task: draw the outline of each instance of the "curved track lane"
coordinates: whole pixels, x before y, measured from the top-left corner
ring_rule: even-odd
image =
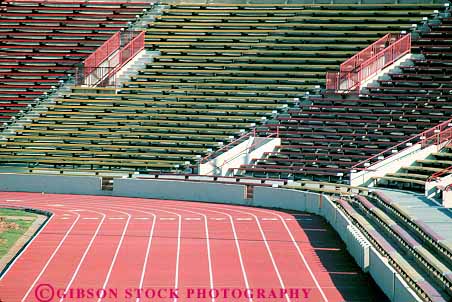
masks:
[[[329,270],[335,266],[322,260],[325,250],[329,255],[337,252],[344,253],[342,245],[336,240],[322,242],[322,234],[313,236],[312,232],[328,232],[331,237],[331,231],[318,216],[307,214],[295,215],[279,211],[238,206],[187,202],[129,198],[23,193],[0,193],[0,204],[33,207],[53,212],[54,216],[22,254],[0,281],[0,298],[1,302],[79,301],[92,302],[153,301],[157,302],[196,301],[202,302],[231,301],[249,302],[258,301],[310,301],[314,302],[369,301],[369,295],[378,295],[352,262],[348,256],[334,258],[343,259],[349,266],[341,272]],[[257,297],[257,289],[262,289],[261,293],[268,295],[271,289],[279,296],[275,299]],[[231,295],[234,288],[240,289],[241,297]],[[245,289],[252,289],[254,296],[244,295]],[[209,296],[209,292],[220,292],[219,297]],[[285,293],[284,289],[295,288],[299,290]],[[309,229],[302,227],[304,221],[310,225]],[[227,297],[221,292],[228,288]],[[171,293],[177,287],[177,294]]]

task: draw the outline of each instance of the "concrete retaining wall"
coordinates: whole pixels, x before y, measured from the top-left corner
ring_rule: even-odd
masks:
[[[182,181],[154,180],[134,179],[114,179],[113,195],[118,196],[166,199],[174,200],[195,201],[240,204],[245,204],[244,193],[245,185],[235,185],[216,183],[209,183]]]
[[[209,202],[248,205],[302,211],[322,215],[334,228],[345,243],[351,254],[362,269],[369,272],[380,287],[392,301],[420,301],[402,279],[395,272],[387,262],[371,245],[329,198],[316,193],[269,187],[254,187],[253,199],[245,199],[245,185],[171,180],[137,179],[118,179],[114,180],[113,191],[111,195],[118,196]],[[0,191],[41,192],[67,194],[107,195],[101,188],[101,177],[62,176],[56,175],[36,175],[0,174]]]
[[[16,174],[0,174],[0,191],[23,192],[39,192],[63,194],[101,195],[104,195],[101,189],[101,184],[102,182],[100,177],[71,176],[49,175]]]

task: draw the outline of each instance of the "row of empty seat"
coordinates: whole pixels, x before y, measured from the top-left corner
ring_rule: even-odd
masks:
[[[297,98],[305,92],[324,82],[325,72],[337,68],[338,64],[389,31],[396,32],[409,29],[411,25],[432,14],[440,4],[388,5],[193,5],[178,4],[170,6],[148,26],[146,37],[146,49],[158,51],[158,55],[118,90],[76,88],[71,94],[60,100],[14,136],[10,137],[1,144],[3,167],[19,167],[57,169],[87,169],[113,171],[190,171],[199,159],[224,145],[253,127],[274,118],[275,114],[286,112],[292,114]]]
[[[405,280],[410,287],[425,301],[449,301],[452,291],[452,286],[450,255],[451,250],[449,242],[439,236],[421,221],[415,222],[401,218],[403,213],[395,202],[381,192],[375,191],[367,197],[358,196],[349,202],[340,199],[339,205],[354,223],[366,236],[370,241],[388,260],[393,267]]]
[[[146,2],[93,2],[75,1],[71,2],[54,0],[50,1],[23,1],[7,0],[1,2],[0,9],[0,130],[8,123],[12,122],[12,117],[18,117],[53,87],[57,87],[74,73],[74,66],[82,61],[114,33],[125,27],[143,13],[143,9],[150,9],[153,4]]]
[[[382,177],[375,178],[377,186],[424,192],[426,182],[433,174],[438,173],[452,166],[452,146],[447,146],[439,152],[434,152],[424,159],[416,160],[412,165],[401,167],[396,173],[389,173]],[[440,177],[446,176],[450,173],[446,173]]]
[[[452,21],[447,17],[440,25],[432,26],[431,31],[427,33],[421,33],[421,38],[414,43],[412,52],[416,54],[413,60],[392,71],[389,75],[371,83],[367,88],[367,93],[343,95],[327,92],[312,96],[301,102],[298,109],[289,110],[286,114],[278,116],[277,122],[268,126],[272,128],[278,127],[283,140],[277,152],[267,153],[264,157],[249,165],[242,166],[238,172],[259,177],[288,177],[296,179],[310,179],[345,182],[349,181],[347,175],[355,164],[431,127],[449,118],[451,113],[450,101],[452,97],[452,90],[449,54],[451,43],[447,38],[432,41],[435,36],[447,37]]]

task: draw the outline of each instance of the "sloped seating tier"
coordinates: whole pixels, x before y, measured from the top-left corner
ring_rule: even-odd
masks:
[[[178,95],[159,89],[126,88],[115,93],[110,89],[78,87],[73,92],[49,107],[48,111],[33,119],[33,123],[26,125],[24,129],[17,132],[15,136],[0,142],[0,158],[3,169],[19,168],[38,169],[86,170],[125,172],[141,172],[185,170],[210,150],[216,149],[266,117],[271,118],[276,110],[282,110],[294,102],[285,95],[272,97],[224,95],[220,90],[219,96],[209,95],[208,91],[201,92],[180,90]]]
[[[138,16],[143,14],[143,10],[151,7],[152,3],[140,2],[88,2],[46,1],[19,1],[9,0],[2,2],[2,9],[0,15],[0,110],[5,110],[11,103],[24,105],[22,109],[27,109],[27,104],[33,105],[39,97],[53,86],[57,86],[70,75],[73,74],[74,65],[83,60],[115,32],[125,27]],[[19,116],[21,112],[12,112],[0,121],[7,123],[11,121],[7,116]],[[0,131],[4,125],[0,123]]]
[[[394,173],[388,173],[383,177],[375,178],[377,186],[416,191],[417,192],[425,192],[425,184],[429,177],[435,173],[452,166],[452,146],[447,146],[440,151],[432,153],[428,158],[421,160],[416,160],[411,166],[404,166],[398,171]],[[447,173],[443,176],[449,175]]]
[[[146,48],[161,52],[117,91],[111,89],[75,87],[71,94],[59,100],[14,136],[0,144],[0,158],[4,158],[3,167],[26,167],[32,169],[93,169],[97,171],[185,171],[201,157],[218,148],[262,122],[275,118],[275,114],[292,111],[298,98],[316,85],[323,84],[326,71],[336,69],[341,62],[389,31],[396,32],[410,28],[412,23],[432,14],[440,5],[415,5],[409,9],[404,5],[319,5],[192,5],[178,4],[167,9],[149,25],[146,36]],[[321,168],[312,167],[313,173],[336,175],[336,170],[326,168],[328,159],[322,156],[320,160]],[[361,150],[356,158],[362,158],[371,144],[363,143],[351,148]],[[350,163],[337,157],[332,160],[334,164],[349,167]],[[299,158],[297,165],[310,165],[309,158]],[[77,40],[71,40],[73,47],[81,46]],[[277,156],[275,164],[286,166]],[[66,38],[55,36],[55,44]],[[12,45],[22,38],[14,35]],[[388,130],[388,144],[394,140]],[[303,141],[296,141],[292,145],[303,146]],[[324,145],[321,141],[312,140],[314,144]],[[287,145],[287,151],[298,148]],[[291,128],[284,135],[291,136]],[[354,140],[353,134],[347,140]]]
[[[348,183],[348,175],[353,165],[448,119],[451,115],[452,85],[450,61],[444,58],[450,50],[452,40],[442,39],[438,44],[432,38],[439,28],[444,29],[450,20],[446,19],[443,25],[436,26],[427,34],[422,33],[420,39],[414,42],[413,52],[424,55],[422,59],[416,57],[411,64],[405,64],[389,74],[389,78],[380,78],[369,85],[365,94],[340,95],[328,92],[312,96],[306,100],[300,101],[297,109],[289,109],[286,114],[278,116],[275,122],[267,127],[274,128],[278,127],[282,142],[277,152],[266,153],[262,159],[255,159],[254,163],[240,167],[237,173],[249,176],[264,177],[268,176],[285,178],[322,180]],[[452,161],[445,160],[441,154],[434,154],[432,159],[418,162],[415,166],[405,167],[400,171],[381,180],[382,184],[417,190],[422,190],[426,179],[435,172],[452,165]]]
[[[293,4],[284,5],[262,4],[210,4],[206,5],[192,4],[178,4],[173,6],[149,25],[146,41],[147,46],[162,53],[148,67],[157,77],[164,70],[168,77],[158,79],[162,81],[169,80],[172,71],[182,76],[191,74],[204,75],[214,74],[223,81],[233,81],[226,75],[234,73],[238,81],[247,76],[247,83],[258,83],[295,84],[305,84],[309,88],[324,84],[325,71],[335,70],[340,63],[389,31],[396,32],[409,29],[413,23],[433,13],[441,5],[375,5],[369,4],[356,6],[352,5],[327,5]],[[146,72],[135,79],[145,80]],[[260,80],[254,74],[259,74]]]

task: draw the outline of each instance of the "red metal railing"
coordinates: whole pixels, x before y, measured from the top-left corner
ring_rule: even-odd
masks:
[[[118,31],[111,37],[101,45],[98,49],[85,59],[83,63],[84,69],[84,74],[85,76],[92,72],[93,69],[97,67],[102,63],[110,56],[120,48],[121,44],[121,32]]]
[[[115,41],[119,36],[120,46],[121,42],[126,45],[110,53],[111,48],[107,46],[110,43],[105,43],[100,48],[100,54],[92,57],[88,57],[81,68],[76,68],[76,83],[78,86],[82,84],[90,86],[116,86],[116,73],[138,53],[145,48],[145,31],[140,32],[126,32],[116,36],[119,32],[113,36]],[[90,62],[97,65],[92,66]],[[111,45],[117,45],[112,42]]]
[[[339,72],[328,72],[326,76],[326,90],[347,91],[359,90],[362,83],[370,78],[386,67],[390,65],[404,55],[410,52],[411,48],[411,34],[401,36],[392,34],[388,34],[383,37],[341,64]]]
[[[452,172],[452,166],[450,166],[440,171],[436,172],[430,176],[427,180],[428,182],[433,181],[440,178],[445,175],[447,174],[451,174]]]
[[[437,145],[449,140],[452,140],[452,119],[449,119],[417,135],[410,138],[387,149],[377,154],[372,156],[365,160],[358,163],[351,167],[351,170],[366,170],[370,169],[370,165],[374,165],[390,157],[396,153],[403,150],[407,148],[416,143],[420,143],[422,148],[432,145]],[[402,147],[400,151],[397,149]]]
[[[118,52],[113,55],[109,60],[109,67],[119,68],[126,64],[139,52],[144,48],[145,33],[146,32],[142,31],[132,39]]]

